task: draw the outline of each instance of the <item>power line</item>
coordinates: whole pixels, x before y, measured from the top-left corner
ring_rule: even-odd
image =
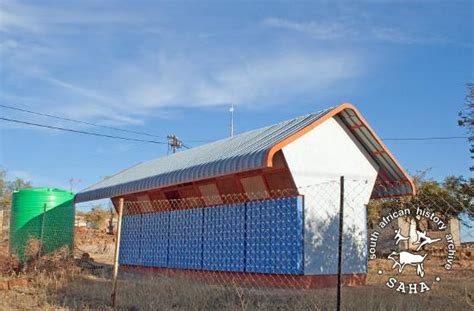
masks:
[[[150,140],[146,140],[116,136],[85,131],[72,129],[41,124],[23,121],[21,120],[12,119],[1,117],[0,116],[0,120],[22,124],[52,129],[82,134],[87,135],[116,139],[130,141],[150,143],[167,145],[169,143],[165,142]]]
[[[146,140],[110,135],[66,128],[29,122],[25,121],[0,117],[0,120],[33,126],[65,131],[75,133],[100,137],[131,141],[170,145],[169,142],[165,142],[152,140]],[[468,136],[441,136],[437,137],[415,137],[393,138],[383,138],[382,141],[428,141],[443,140],[466,139],[473,138]],[[88,122],[70,119],[39,113],[33,112],[18,108],[7,106],[0,104],[0,107],[4,107],[50,117],[80,123],[106,128],[127,132],[157,137],[159,136],[142,132],[137,132],[111,127],[98,125]],[[212,142],[205,140],[189,140],[192,142]],[[181,146],[189,150],[191,147],[185,145],[180,140]]]
[[[56,119],[71,122],[93,126],[108,129],[124,132],[141,135],[152,137],[160,138],[164,138],[164,137],[144,132],[129,130],[119,128],[110,126],[101,125],[85,121],[78,120],[76,119],[72,119],[55,115],[47,114],[29,110],[21,108],[8,105],[0,104],[0,107],[27,113]]]
[[[385,141],[426,141],[445,140],[466,139],[472,138],[468,136],[448,136],[444,137],[440,136],[441,137],[411,137],[391,138],[383,138],[380,140]],[[216,141],[214,140],[188,140],[188,142],[204,143],[208,143]]]
[[[418,137],[398,138],[386,138],[381,140],[386,141],[421,141],[440,140],[445,140],[464,139],[468,139],[471,137],[465,136],[447,136],[445,137]]]

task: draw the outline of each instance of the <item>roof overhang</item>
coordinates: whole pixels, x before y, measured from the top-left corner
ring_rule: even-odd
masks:
[[[311,124],[283,140],[276,144],[268,151],[266,160],[268,168],[273,165],[273,156],[284,147],[331,118],[338,116],[352,133],[357,138],[379,166],[379,171],[376,183],[371,198],[381,198],[414,195],[416,194],[416,189],[413,181],[368,123],[354,106],[349,103],[344,103],[329,112]]]

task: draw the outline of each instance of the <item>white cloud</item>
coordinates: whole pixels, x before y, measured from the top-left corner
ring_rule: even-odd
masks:
[[[239,57],[231,58],[221,45],[204,52],[202,45],[188,42],[192,36],[181,39],[177,36],[162,44],[145,48],[116,45],[117,36],[88,37],[89,32],[108,24],[133,23],[131,27],[140,27],[142,19],[114,10],[99,12],[85,6],[77,9],[54,6],[50,7],[24,5],[14,1],[4,1],[0,7],[1,13],[8,17],[0,22],[0,30],[5,33],[0,40],[3,63],[2,72],[6,86],[2,87],[1,98],[10,98],[9,104],[17,104],[37,111],[52,111],[58,115],[106,125],[142,124],[150,117],[172,118],[178,116],[183,108],[220,106],[232,103],[250,108],[256,105],[277,105],[285,103],[293,96],[309,95],[315,100],[316,94],[326,93],[331,86],[338,85],[347,78],[363,74],[364,60],[355,52],[300,48],[273,47],[263,44],[250,48],[240,47]],[[305,32],[319,38],[336,38],[351,35],[351,29],[341,28],[339,24],[328,25],[313,23],[305,25],[278,19],[268,19],[266,26],[286,28]],[[149,41],[157,41],[156,32],[161,41],[168,30],[158,22],[143,27],[137,36],[148,36]],[[24,85],[31,85],[24,99],[15,91],[18,80]],[[73,36],[56,35],[69,26],[76,31]],[[199,30],[196,40],[202,41],[202,37],[209,38],[211,34]],[[121,33],[125,27],[116,27],[112,33]],[[178,53],[184,43],[187,52]],[[98,27],[82,27],[91,24]],[[61,121],[55,124],[65,126]],[[127,56],[123,57],[121,48]]]
[[[35,32],[40,28],[33,17],[32,10],[27,6],[22,5],[14,1],[5,0],[0,3],[0,31],[4,32],[11,31],[15,29],[26,30],[26,31]]]
[[[17,1],[9,0],[3,0],[0,4],[0,31],[5,32],[21,31],[34,33],[53,32],[66,32],[75,31],[73,27],[79,25],[85,25],[132,24],[142,22],[143,20],[129,11],[116,10],[114,6],[101,7],[89,5],[83,2],[79,5],[72,3],[64,3],[58,6],[23,4]]]
[[[67,89],[84,97],[92,99],[104,104],[113,105],[114,99],[101,95],[94,91],[89,89],[84,88],[62,80],[52,77],[48,73],[43,75],[38,75],[37,78],[41,79],[48,82],[61,87]]]
[[[54,107],[55,114],[77,119],[96,121],[103,124],[113,125],[130,124],[142,124],[148,116],[167,118],[174,117],[180,109],[218,106],[232,103],[250,108],[255,105],[278,105],[284,103],[293,96],[315,94],[326,91],[329,87],[338,85],[346,79],[363,74],[363,59],[355,53],[339,53],[332,51],[287,51],[271,52],[264,50],[261,57],[248,57],[229,63],[213,65],[212,71],[208,65],[198,60],[166,55],[156,58],[151,56],[125,64],[116,64],[107,76],[99,76],[92,78],[101,85],[100,90],[89,86],[95,83],[87,81],[89,87],[81,86],[81,82],[72,82],[53,77],[51,73],[40,71],[31,74],[31,78],[50,83],[52,94],[57,94],[61,101],[39,99],[37,105]],[[16,101],[29,105],[34,104],[34,99],[20,99]]]
[[[324,52],[303,53],[299,52],[293,53],[286,53],[272,57],[265,57],[251,61],[245,64],[236,66],[219,73],[217,79],[220,85],[219,89],[227,90],[228,93],[236,94],[236,100],[244,104],[251,104],[260,103],[268,105],[280,104],[292,96],[320,92],[331,86],[338,84],[347,78],[362,74],[361,60],[358,56],[328,51]]]
[[[318,39],[329,40],[337,39],[342,38],[352,37],[356,35],[355,31],[346,25],[342,23],[332,22],[320,22],[312,21],[304,23],[292,21],[286,19],[276,18],[268,18],[263,21],[263,25],[270,27],[291,30],[304,33]]]
[[[262,24],[267,27],[282,29],[299,32],[320,40],[349,40],[365,42],[366,41],[377,41],[389,43],[404,44],[439,43],[446,42],[446,38],[439,36],[416,35],[410,31],[397,27],[391,27],[381,26],[344,21],[316,21],[300,22],[279,18],[268,18],[263,20]]]
[[[232,64],[224,65],[212,71],[204,65],[195,62],[169,57],[161,57],[156,67],[138,67],[133,75],[129,69],[126,74],[117,75],[129,77],[128,86],[123,97],[126,101],[144,109],[169,107],[173,108],[227,105],[232,102],[238,105],[250,106],[255,104],[268,105],[276,105],[284,103],[292,96],[318,92],[347,78],[362,74],[362,60],[355,54],[338,53],[333,51],[289,52],[276,52],[270,53],[266,50],[265,56],[237,61]]]
[[[403,44],[409,44],[432,43],[443,43],[447,42],[446,38],[440,36],[436,37],[428,36],[415,36],[405,32],[398,28],[382,27],[371,29],[371,33],[374,39],[382,41]]]

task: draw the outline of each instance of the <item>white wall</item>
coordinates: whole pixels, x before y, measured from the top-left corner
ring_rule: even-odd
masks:
[[[338,217],[340,197],[340,176],[345,176],[343,264],[343,273],[362,273],[367,271],[367,235],[366,212],[365,206],[368,202],[377,176],[378,166],[343,124],[337,117],[328,120],[282,149],[296,185],[304,196],[304,229],[305,274],[309,275],[318,274],[333,274],[337,272],[337,252],[339,223]]]

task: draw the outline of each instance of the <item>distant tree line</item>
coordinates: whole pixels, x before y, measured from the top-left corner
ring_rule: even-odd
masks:
[[[464,213],[472,221],[474,221],[474,178],[467,179],[462,176],[450,176],[446,177],[441,182],[428,178],[427,174],[429,170],[425,170],[414,175],[413,178],[417,192],[417,196],[390,199],[386,200],[374,200],[369,203],[367,211],[369,226],[374,227],[380,219],[382,215],[388,211],[409,208],[412,212],[413,216],[417,207],[430,210],[438,214],[443,217],[448,218]]]
[[[465,100],[465,106],[463,110],[459,114],[458,125],[466,129],[467,133],[469,137],[471,160],[474,160],[474,83],[468,83],[467,86],[468,91]],[[471,171],[474,171],[474,164],[470,168]]]
[[[10,208],[12,195],[13,192],[19,190],[26,188],[31,188],[32,186],[31,182],[18,177],[16,177],[10,180],[7,179],[7,171],[0,168],[0,209],[5,209]]]
[[[97,205],[92,207],[89,211],[83,212],[77,212],[76,214],[84,217],[84,219],[91,228],[96,229],[100,229],[105,228],[108,224],[109,219],[114,216],[113,209],[107,209],[101,205]]]

